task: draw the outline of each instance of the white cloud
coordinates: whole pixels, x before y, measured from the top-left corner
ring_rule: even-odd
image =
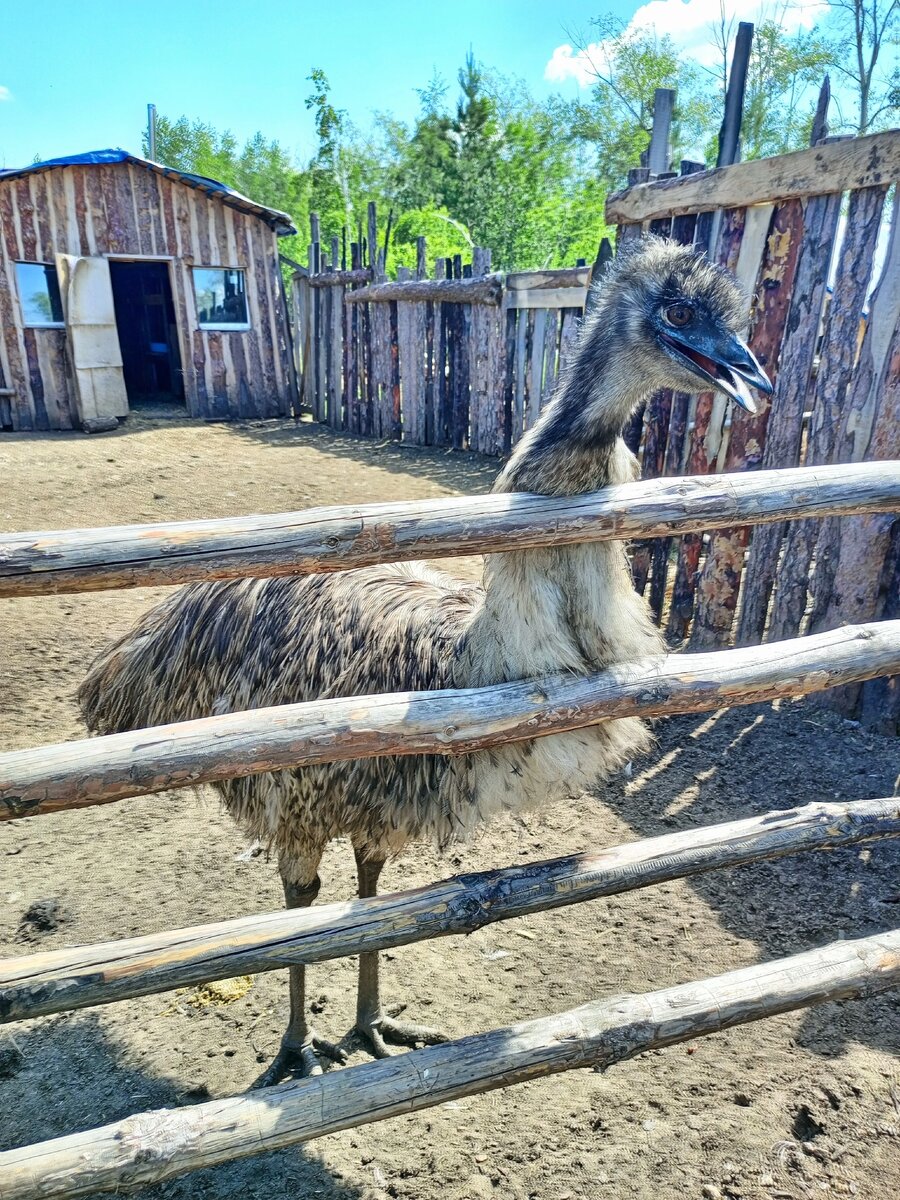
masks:
[[[749,4],[733,0],[650,0],[637,9],[628,24],[628,31],[654,30],[659,37],[668,36],[684,54],[705,66],[713,66],[718,60],[718,52],[712,40],[712,27],[720,22],[723,7],[726,21],[732,21],[734,33],[739,20],[775,19],[789,33],[810,28],[827,10],[827,5],[819,0],[797,0],[793,3],[774,3],[770,0]],[[582,87],[589,87],[596,73],[594,64],[603,64],[607,54],[608,46],[600,40],[578,49],[567,43],[556,47],[545,69],[545,78],[551,81],[573,79]]]
[[[13,100],[12,93],[8,87],[0,85],[0,102]]]

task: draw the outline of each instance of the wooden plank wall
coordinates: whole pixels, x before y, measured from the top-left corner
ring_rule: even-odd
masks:
[[[676,470],[678,459],[687,475],[900,457],[900,197],[889,215],[884,204],[896,169],[875,182],[864,170],[848,191],[759,195],[756,205],[695,214],[694,245],[737,274],[752,297],[749,342],[776,385],[772,399],[760,397],[755,416],[725,406],[721,398],[701,394],[688,402],[686,434],[653,400],[628,434],[647,478],[660,473],[660,440],[669,435],[662,473]],[[848,623],[888,617],[900,611],[900,515],[875,518],[809,520],[685,535],[677,546],[671,588],[666,577],[673,565],[668,550],[650,565],[646,547],[638,547],[634,559],[639,588],[651,580],[651,603],[672,644],[689,641],[691,648],[775,641]],[[687,216],[681,199],[695,182],[669,179],[656,192],[645,168],[631,172],[630,184],[647,219],[630,221],[628,192],[612,198],[621,241],[667,229],[659,197],[672,197],[672,231]],[[900,732],[900,678],[837,690],[820,701],[886,732]],[[880,136],[880,154],[893,165],[900,160],[900,131]],[[890,230],[879,279],[873,277],[876,248]],[[855,148],[833,150],[854,161]],[[718,227],[714,245],[703,238]],[[831,296],[824,284],[834,270]],[[716,174],[727,185],[727,168]]]
[[[645,478],[900,457],[900,198],[889,221],[884,205],[891,179],[872,183],[866,175],[861,186],[842,192],[783,196],[717,212],[683,212],[676,186],[694,187],[693,179],[665,179],[676,216],[620,224],[620,243],[653,231],[693,245],[736,274],[752,299],[748,341],[776,385],[772,399],[759,396],[755,415],[739,411],[714,394],[654,396],[625,432]],[[487,454],[507,454],[547,404],[575,337],[583,309],[588,272],[582,264],[566,271],[520,272],[504,277],[502,304],[378,302],[345,306],[342,387],[358,400],[344,403],[339,427],[420,444],[471,448]],[[884,515],[847,520],[808,520],[659,539],[632,548],[635,578],[672,645],[689,642],[692,648],[769,641],[900,612],[900,517]],[[843,710],[888,730],[900,727],[900,678],[834,693]],[[364,395],[373,412],[383,403],[385,380],[398,378],[401,403],[391,422],[353,419]],[[476,248],[471,265],[437,260],[435,274],[441,279],[489,274],[489,253]],[[876,245],[891,224],[884,269],[873,293]],[[398,349],[392,378],[378,357],[392,339]],[[833,258],[836,272],[830,299],[824,282]],[[649,181],[644,167],[630,173],[633,186]],[[425,278],[425,245],[421,243],[416,278]],[[628,193],[616,197],[617,212],[628,215]],[[695,174],[703,164],[683,163],[682,175]],[[374,393],[356,381],[375,375]],[[369,277],[383,279],[378,262]]]
[[[135,163],[59,167],[0,183],[0,387],[15,390],[0,413],[13,429],[65,429],[73,427],[75,412],[63,330],[23,328],[13,271],[16,260],[53,262],[55,254],[143,256],[171,259],[171,280],[179,334],[187,411],[190,415],[209,418],[266,417],[290,414],[293,402],[287,319],[281,288],[276,235],[261,219]],[[251,329],[245,332],[199,331],[191,270],[193,266],[235,266],[245,270]]]
[[[351,241],[349,268],[340,238],[323,248],[317,216],[312,216],[308,274],[295,274],[293,308],[302,365],[301,400],[317,420],[336,429],[419,445],[447,446],[492,455],[507,453],[534,421],[551,396],[574,339],[583,310],[589,271],[584,264],[565,270],[520,273],[506,277],[501,304],[398,299],[346,304],[346,293],[385,280],[383,252],[372,255],[374,224],[359,241]],[[435,261],[435,279],[483,279],[491,275],[491,251],[475,246],[470,264],[457,257]],[[416,268],[398,268],[398,283],[427,278],[427,246],[424,238],[418,238]]]

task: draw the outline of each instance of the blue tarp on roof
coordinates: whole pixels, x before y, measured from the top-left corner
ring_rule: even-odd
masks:
[[[261,217],[280,237],[298,232],[288,214],[260,205],[218,181],[153,162],[131,154],[121,149],[105,149],[33,163],[23,168],[0,169],[0,181],[57,168],[75,165],[106,165],[127,162],[178,180],[207,194],[220,196],[222,201],[242,211]]]

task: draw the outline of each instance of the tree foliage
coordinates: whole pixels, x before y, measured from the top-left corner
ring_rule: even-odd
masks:
[[[570,265],[579,257],[591,260],[606,229],[603,214],[607,191],[619,186],[649,145],[656,88],[675,88],[677,100],[670,142],[673,165],[683,157],[714,159],[734,27],[724,16],[708,33],[720,67],[707,70],[679,52],[669,37],[604,16],[593,22],[594,41],[580,46],[593,72],[593,82],[582,99],[535,98],[521,81],[504,78],[469,55],[452,86],[436,75],[419,90],[419,111],[409,124],[383,112],[362,132],[335,103],[328,78],[320,68],[311,69],[306,107],[313,115],[316,144],[307,161],[297,164],[280,144],[259,133],[240,146],[232,134],[202,120],[158,118],[158,157],[169,164],[216,178],[268,205],[290,213],[300,232],[281,244],[285,254],[305,262],[311,211],[318,212],[324,249],[346,228],[348,243],[364,235],[367,202],[377,201],[382,244],[389,211],[394,213],[388,257],[389,274],[400,265],[415,267],[417,236],[427,236],[430,272],[436,258],[469,253],[474,245],[489,247],[500,270]],[[897,40],[898,0],[834,0],[837,23],[826,34],[813,28],[787,36],[777,10],[756,29],[746,91],[741,156],[748,158],[779,153],[807,144],[819,81],[827,68],[845,69],[859,96],[859,128],[875,127],[900,99],[900,81],[886,67]]]

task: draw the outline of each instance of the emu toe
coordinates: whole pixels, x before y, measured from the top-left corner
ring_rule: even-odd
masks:
[[[359,1016],[355,1028],[358,1033],[376,1058],[385,1058],[390,1056],[389,1044],[411,1048],[443,1043],[450,1040],[447,1035],[435,1028],[407,1022],[399,1022],[394,1018],[405,1009],[405,1005],[400,1004],[373,1016]]]
[[[276,1085],[286,1079],[304,1078],[323,1074],[323,1069],[319,1055],[340,1064],[347,1062],[347,1054],[340,1047],[317,1036],[312,1034],[300,1045],[285,1040],[272,1063],[251,1085],[251,1091]]]

